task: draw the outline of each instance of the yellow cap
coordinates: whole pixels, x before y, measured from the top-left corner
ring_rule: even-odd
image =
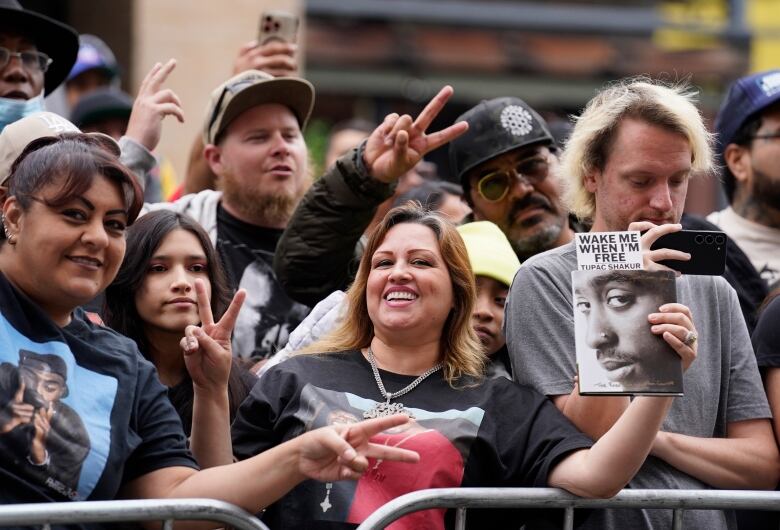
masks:
[[[516,272],[520,266],[520,262],[503,232],[494,223],[487,221],[480,221],[460,225],[458,229],[465,243],[474,274],[478,276],[487,276],[509,286]]]

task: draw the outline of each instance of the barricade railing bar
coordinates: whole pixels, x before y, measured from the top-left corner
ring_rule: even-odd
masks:
[[[0,527],[13,526],[41,526],[47,530],[51,525],[69,524],[162,521],[164,530],[172,530],[174,520],[184,520],[211,521],[240,530],[269,530],[267,526],[251,514],[236,506],[225,502],[209,499],[168,499],[162,500],[151,499],[147,500],[95,501],[48,503],[18,504],[0,506]]]
[[[744,490],[706,490],[624,489],[614,497],[607,499],[588,499],[576,496],[562,490],[551,488],[444,488],[422,490],[401,496],[380,507],[359,526],[357,530],[380,530],[405,515],[418,511],[436,508],[456,508],[456,530],[465,530],[467,508],[536,508],[540,509],[559,508],[565,509],[563,530],[573,530],[574,508],[597,509],[616,508],[673,509],[672,530],[682,530],[682,513],[688,509],[720,510],[731,509],[747,509],[780,511],[780,492]]]

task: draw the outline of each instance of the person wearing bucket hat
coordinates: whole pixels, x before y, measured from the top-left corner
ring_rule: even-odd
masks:
[[[75,61],[78,50],[78,34],[70,27],[43,15],[23,8],[17,0],[0,0],[0,131],[9,124],[23,117],[43,109],[43,96],[53,91],[64,80]]]
[[[285,344],[290,333],[309,312],[309,308],[289,298],[277,281],[270,264],[279,238],[297,204],[310,183],[307,147],[302,133],[314,105],[314,88],[307,80],[294,77],[274,77],[259,70],[247,70],[232,77],[215,88],[209,99],[202,128],[204,158],[219,180],[220,191],[206,190],[184,196],[174,202],[147,205],[146,210],[167,209],[190,215],[204,227],[221,255],[233,289],[245,288],[249,294],[239,314],[233,337],[233,352],[238,357],[257,361],[269,357]]]
[[[467,121],[470,130],[450,143],[449,150],[451,170],[463,186],[466,199],[473,210],[474,220],[487,220],[496,224],[506,235],[521,260],[571,241],[575,232],[582,228],[569,218],[567,209],[562,205],[560,183],[553,173],[557,165],[554,139],[544,119],[521,99],[514,97],[501,97],[483,101],[460,116],[457,121]]]
[[[727,208],[711,213],[707,219],[721,228],[740,246],[769,288],[780,281],[780,69],[772,69],[740,78],[732,84],[715,120],[715,128],[718,134],[717,153],[722,170],[722,182],[729,204]]]

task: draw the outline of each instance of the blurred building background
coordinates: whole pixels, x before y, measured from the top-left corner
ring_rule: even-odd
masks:
[[[318,92],[314,118],[307,134],[316,160],[321,154],[331,124],[355,116],[378,122],[388,111],[415,113],[444,83],[455,87],[455,97],[432,127],[441,128],[481,99],[509,95],[519,96],[541,111],[564,137],[569,115],[576,114],[599,86],[618,77],[644,74],[670,81],[689,79],[700,89],[702,110],[711,121],[729,82],[750,71],[780,67],[780,0],[481,0],[224,0],[220,2],[194,2],[183,0],[22,0],[23,4],[71,24],[81,32],[97,34],[110,45],[125,68],[124,87],[131,95],[154,62],[174,57],[180,61],[168,85],[181,97],[188,121],[183,126],[170,119],[165,125],[161,150],[172,159],[178,173],[183,174],[189,148],[200,127],[208,93],[229,75],[238,47],[256,34],[258,17],[264,9],[281,8],[300,14],[303,22],[300,42],[304,76],[314,83]],[[698,181],[690,189],[688,210],[706,214],[720,199],[717,182]],[[430,156],[442,177],[449,177],[445,151]]]

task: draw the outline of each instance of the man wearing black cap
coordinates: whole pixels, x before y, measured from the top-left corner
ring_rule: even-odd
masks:
[[[498,225],[507,237],[521,260],[537,253],[569,242],[580,227],[560,204],[559,180],[552,174],[558,162],[554,150],[555,142],[544,120],[520,99],[507,97],[484,101],[458,118],[454,127],[443,130],[451,140],[450,155],[452,169],[461,181],[475,220],[486,220]],[[315,304],[333,291],[346,288],[354,272],[348,265],[362,249],[356,245],[378,204],[392,194],[394,184],[400,174],[379,175],[369,162],[372,138],[382,144],[388,120],[396,124],[399,116],[390,114],[364,145],[341,158],[306,194],[279,243],[274,262],[275,273],[291,297],[310,305]],[[438,113],[446,100],[440,93],[422,113],[420,117]],[[415,156],[420,157],[426,153],[416,151]]]
[[[22,8],[17,0],[0,0],[0,131],[8,124],[35,112],[43,110],[43,96],[51,92],[65,79],[76,59],[79,45],[77,33],[70,27],[40,14]]]
[[[730,204],[728,208],[711,214],[707,219],[717,225],[738,243],[768,286],[777,285],[780,280],[780,68],[754,74],[738,79],[730,88],[715,121],[718,136],[717,153],[722,170],[723,187]]]
[[[4,443],[20,447],[19,455],[27,451],[26,472],[37,477],[67,497],[74,497],[77,489],[82,465],[90,450],[90,439],[83,422],[77,412],[60,400],[68,396],[67,377],[67,365],[61,357],[53,354],[43,354],[20,349],[18,368],[9,363],[0,364],[0,393],[2,400],[0,407],[0,435]]]
[[[508,238],[519,258],[523,260],[540,252],[563,245],[573,239],[576,224],[560,201],[560,181],[554,173],[557,163],[554,139],[545,121],[520,98],[503,97],[482,102],[459,117],[456,121],[466,121],[469,126],[468,132],[451,142],[449,149],[451,168],[462,184],[467,201],[473,210],[475,220],[488,220],[499,226]]]

